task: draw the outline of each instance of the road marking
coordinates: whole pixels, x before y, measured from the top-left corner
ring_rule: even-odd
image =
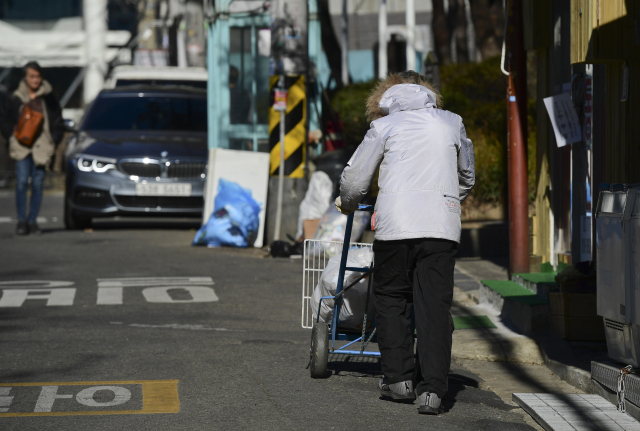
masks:
[[[220,300],[211,286],[215,284],[210,277],[144,277],[142,278],[126,278],[98,279],[97,305],[123,305],[124,287],[143,287],[142,295],[148,303],[185,303],[216,302]],[[23,306],[26,300],[31,299],[47,300],[46,306],[68,306],[73,305],[77,289],[69,287],[75,285],[72,281],[32,280],[20,281],[0,281],[0,308],[13,308]]]
[[[209,302],[214,302],[219,300],[212,288],[202,286],[215,284],[211,277],[141,277],[137,278],[119,278],[97,279],[98,284],[97,305],[123,305],[124,287],[139,287],[158,286],[152,290],[144,289],[142,293],[145,298],[148,302],[161,303]],[[174,300],[167,292],[171,289],[185,289],[192,299]]]
[[[47,299],[47,306],[68,306],[72,305],[75,297],[76,288],[53,288],[55,289],[42,288],[34,289],[24,288],[22,289],[2,289],[3,293],[0,299],[0,308],[17,307],[21,307],[27,299]]]
[[[217,302],[219,299],[212,288],[203,286],[164,286],[162,287],[151,287],[143,289],[142,293],[146,300],[151,303],[178,303],[201,302]],[[191,299],[173,299],[169,293],[169,290],[176,291],[180,290],[185,291],[191,296]]]
[[[123,304],[123,287],[99,287],[97,294],[97,305],[119,305]]]
[[[131,399],[131,392],[126,388],[119,386],[94,386],[80,391],[76,396],[76,400],[81,404],[91,407],[107,407],[124,404]],[[103,402],[98,402],[94,400],[94,394],[99,391],[109,391],[114,393],[114,397],[111,401]]]
[[[9,393],[11,388],[1,387],[0,388],[0,413],[9,411],[8,407],[10,406],[14,396],[10,396]]]
[[[211,277],[140,277],[136,278],[119,278],[97,279],[98,283],[98,286],[109,287],[137,287],[152,286],[175,285],[213,285],[214,283]]]
[[[203,325],[191,324],[162,324],[158,325],[144,324],[134,324],[125,325],[130,327],[149,328],[162,328],[177,329],[200,330],[238,332],[246,332],[243,330],[234,330],[223,328],[217,328],[207,327]],[[116,325],[121,325],[123,322],[110,322],[111,324]]]
[[[65,382],[37,383],[0,383],[0,417],[51,416],[91,415],[135,414],[178,413],[180,406],[177,386],[178,380],[140,380],[136,381]],[[40,386],[41,390],[33,411],[9,411],[15,395],[27,388]],[[124,405],[131,401],[132,395],[131,391],[124,386],[128,385],[141,385],[142,401],[142,408],[135,410],[99,410],[108,407]],[[56,400],[75,399],[78,405],[91,408],[96,408],[96,410],[87,410],[51,411],[55,408]],[[95,395],[99,392],[110,392],[112,396],[110,400],[106,401],[95,400]],[[66,392],[73,391],[73,386],[89,386],[74,394],[62,394],[58,392],[62,386]],[[23,398],[28,398],[28,394],[23,394]],[[8,395],[14,391],[14,395]],[[68,406],[68,402],[63,405]]]
[[[57,385],[53,385],[51,386],[43,386],[39,397],[38,398],[34,412],[51,412],[54,403],[56,399],[65,399],[74,397],[70,394],[57,394],[59,386]]]
[[[68,287],[75,285],[73,281],[30,280],[23,280],[21,281],[4,281],[0,282],[0,290],[3,294],[0,298],[0,308],[15,307],[21,307],[27,299],[47,299],[47,306],[68,306],[73,305],[76,289]]]
[[[6,281],[0,282],[0,289],[7,287],[16,288],[33,288],[31,289],[39,288],[46,289],[62,287],[69,287],[74,285],[74,282],[68,281],[56,281],[34,280],[28,280],[26,281]]]
[[[11,217],[0,217],[0,223],[11,223],[17,221]],[[45,224],[48,223],[48,219],[45,217],[37,217],[36,222],[41,224]],[[57,217],[53,217],[53,222],[57,221]]]

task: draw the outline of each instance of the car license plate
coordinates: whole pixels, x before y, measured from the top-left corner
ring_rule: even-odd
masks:
[[[172,184],[154,183],[136,183],[136,196],[191,196],[191,184],[179,183]]]

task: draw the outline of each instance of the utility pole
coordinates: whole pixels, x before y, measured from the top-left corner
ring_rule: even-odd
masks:
[[[529,241],[528,220],[527,143],[526,84],[526,58],[524,48],[522,25],[522,0],[508,0],[507,17],[506,43],[509,75],[507,81],[508,134],[507,138],[508,152],[508,197],[510,256],[510,274],[529,272]]]
[[[274,220],[273,231],[273,239],[279,240],[281,235],[294,229],[300,201],[297,197],[298,178],[304,178],[305,173],[306,141],[308,134],[306,118],[307,112],[306,76],[308,71],[308,8],[309,4],[307,0],[275,0],[270,2],[271,24],[271,70],[270,86],[274,91],[274,105],[270,108],[269,121],[269,145],[271,157],[269,188],[269,201],[267,208],[270,220]],[[293,192],[284,194],[286,189]],[[270,217],[274,211],[276,217]]]
[[[387,26],[387,9],[386,0],[380,0],[379,9],[378,32],[378,79],[385,79],[387,74],[387,44],[386,40]]]
[[[348,11],[347,4],[348,0],[343,0],[342,5],[342,27],[341,42],[342,46],[341,55],[342,59],[341,72],[342,84],[345,86],[349,84],[348,54],[349,37],[348,30]]]
[[[284,181],[285,159],[285,114],[287,107],[288,92],[285,88],[285,76],[281,75],[279,79],[277,87],[275,91],[273,108],[280,113],[279,141],[280,145],[280,151],[278,177],[277,201],[274,240],[280,240],[280,236],[282,220],[282,211],[283,199]]]
[[[185,12],[181,17],[179,21],[178,29],[176,33],[177,60],[178,67],[184,68],[188,66],[187,59],[186,39],[187,35],[186,24],[187,16]]]
[[[407,34],[406,41],[406,66],[407,70],[412,70],[416,71],[415,35],[415,0],[406,0],[406,30]]]
[[[104,76],[106,72],[105,52],[107,25],[107,0],[83,0],[83,21],[86,40],[85,44],[87,60],[87,68],[84,79],[84,103],[87,104],[91,102],[103,87],[104,83]]]

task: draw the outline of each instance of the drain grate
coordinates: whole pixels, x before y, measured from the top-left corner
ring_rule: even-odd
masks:
[[[591,373],[592,379],[606,387],[611,391],[616,392],[617,386],[617,378],[620,372],[621,365],[612,365],[607,363],[591,361]],[[628,374],[625,379],[625,399],[638,406],[640,406],[640,376],[633,374]]]

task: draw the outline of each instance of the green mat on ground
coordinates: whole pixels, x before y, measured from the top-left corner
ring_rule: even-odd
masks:
[[[467,329],[490,328],[496,328],[492,321],[485,315],[479,316],[461,316],[453,317],[454,326],[456,330],[461,329]]]
[[[524,280],[534,283],[542,283],[555,284],[555,278],[556,272],[539,272],[537,273],[518,273],[513,275],[521,277]]]
[[[541,264],[541,272],[555,272],[550,262],[545,262]]]
[[[539,297],[534,293],[514,282],[502,280],[481,280],[481,283],[492,290],[496,292],[505,299],[513,300],[530,306],[548,304],[548,300],[545,300]]]

